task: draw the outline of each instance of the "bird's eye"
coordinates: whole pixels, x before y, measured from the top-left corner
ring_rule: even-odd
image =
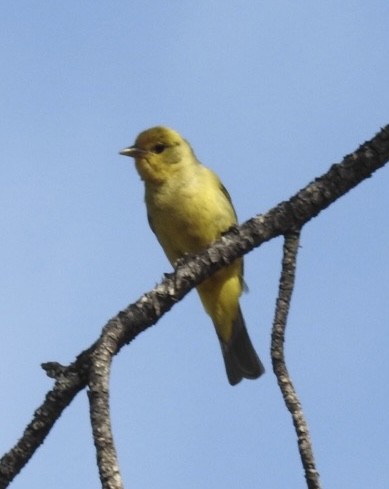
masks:
[[[157,154],[158,154],[162,153],[165,149],[166,147],[165,145],[161,143],[157,143],[153,148],[153,152]]]

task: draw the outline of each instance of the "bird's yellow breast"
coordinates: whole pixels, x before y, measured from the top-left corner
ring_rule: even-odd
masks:
[[[235,213],[215,174],[208,169],[200,165],[195,165],[185,177],[168,180],[161,185],[155,186],[146,185],[146,203],[151,226],[169,259],[173,263],[185,253],[195,253],[207,247],[232,225],[236,222]]]

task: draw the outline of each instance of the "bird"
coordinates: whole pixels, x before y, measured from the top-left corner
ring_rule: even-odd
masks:
[[[136,168],[145,185],[145,200],[149,225],[156,236],[168,259],[174,267],[178,260],[188,254],[196,254],[207,248],[238,221],[230,196],[217,175],[198,161],[190,144],[175,130],[164,126],[156,126],[141,132],[137,137],[134,144],[120,151],[118,154],[134,158]],[[219,340],[229,383],[234,386],[244,379],[256,379],[264,373],[264,367],[255,350],[249,337],[239,303],[239,298],[244,288],[243,273],[243,258],[238,258],[231,264],[221,269],[196,287],[204,308],[212,320]]]

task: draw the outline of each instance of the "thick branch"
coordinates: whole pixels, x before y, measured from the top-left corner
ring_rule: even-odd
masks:
[[[384,165],[389,160],[389,126],[387,126],[369,142],[362,145],[356,152],[347,156],[341,164],[333,165],[326,174],[312,182],[286,202],[280,204],[265,214],[258,216],[231,230],[207,250],[196,256],[183,260],[174,273],[166,277],[158,286],[121,312],[106,325],[99,340],[79,355],[69,367],[55,368],[54,363],[46,364],[47,369],[56,379],[54,387],[47,395],[43,404],[34,414],[33,419],[27,427],[22,437],[12,449],[0,459],[0,489],[5,488],[27,462],[42,442],[64,409],[78,392],[86,386],[90,364],[90,356],[104,338],[109,334],[115,341],[114,354],[143,331],[152,325],[177,302],[181,299],[195,286],[224,266],[276,236],[287,234],[301,227],[321,211]]]

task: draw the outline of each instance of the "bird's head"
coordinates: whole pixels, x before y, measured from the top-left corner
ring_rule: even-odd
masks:
[[[172,129],[162,126],[158,126],[146,130],[139,134],[134,145],[122,150],[119,154],[135,158],[136,167],[142,179],[147,183],[162,183],[171,178],[179,171],[196,161],[192,150],[188,142],[178,133]]]

